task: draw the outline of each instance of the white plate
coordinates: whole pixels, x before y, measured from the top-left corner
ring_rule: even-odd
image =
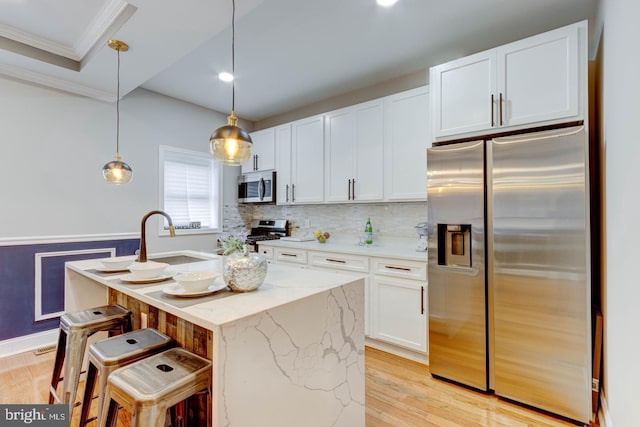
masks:
[[[223,289],[227,287],[227,286],[224,282],[220,283],[215,282],[205,290],[199,291],[194,291],[190,292],[186,290],[178,283],[169,285],[164,288],[163,291],[166,294],[174,296],[187,297],[191,297],[200,296],[215,292]]]
[[[134,284],[138,284],[153,283],[164,281],[172,278],[175,273],[165,273],[161,275],[153,278],[144,278],[138,279],[134,278],[131,273],[120,278],[122,281]]]
[[[111,268],[99,267],[94,270],[99,271],[97,272],[108,273],[125,272],[129,272],[129,268]]]

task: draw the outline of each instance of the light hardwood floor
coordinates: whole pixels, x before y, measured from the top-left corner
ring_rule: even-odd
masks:
[[[373,427],[472,426],[560,427],[575,426],[571,423],[515,404],[498,398],[431,378],[428,372],[428,367],[384,352],[366,347],[365,353],[366,375],[366,427]],[[48,398],[48,388],[54,357],[54,352],[38,356],[28,352],[0,360],[0,403],[46,403]],[[127,414],[121,411],[119,426],[129,426]],[[77,407],[73,412],[72,425],[77,425],[77,416],[80,411]]]

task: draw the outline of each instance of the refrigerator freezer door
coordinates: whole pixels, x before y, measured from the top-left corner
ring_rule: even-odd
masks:
[[[427,154],[428,170],[428,220],[429,332],[429,369],[432,374],[483,390],[487,390],[487,373],[485,305],[484,208],[484,140],[429,149]]]
[[[496,394],[586,423],[590,420],[590,382],[591,372],[588,185],[588,147],[585,132],[581,127],[495,139],[487,143],[488,225],[488,247],[493,249],[493,257],[489,257],[488,276],[493,302],[493,315],[495,379]]]

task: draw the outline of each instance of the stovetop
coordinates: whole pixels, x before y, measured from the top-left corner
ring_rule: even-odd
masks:
[[[278,239],[287,235],[288,224],[288,220],[272,220],[265,219],[261,220],[252,220],[250,233],[247,237],[247,242],[251,244],[258,241]]]

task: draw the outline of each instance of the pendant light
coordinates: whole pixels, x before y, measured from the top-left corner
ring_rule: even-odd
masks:
[[[119,152],[119,112],[120,90],[120,51],[124,52],[128,51],[129,47],[126,43],[118,40],[108,40],[108,46],[117,51],[117,87],[116,110],[116,153],[114,157],[114,160],[105,164],[102,171],[105,179],[108,183],[119,185],[128,183],[132,178],[133,173],[131,167],[126,163],[122,161]]]
[[[228,124],[215,130],[211,136],[209,141],[211,153],[215,159],[229,165],[239,166],[246,162],[251,155],[252,140],[247,132],[243,129],[237,126],[237,118],[235,114],[235,78],[232,81],[232,106],[231,113],[228,117]],[[235,0],[232,0],[232,75],[235,77]]]

